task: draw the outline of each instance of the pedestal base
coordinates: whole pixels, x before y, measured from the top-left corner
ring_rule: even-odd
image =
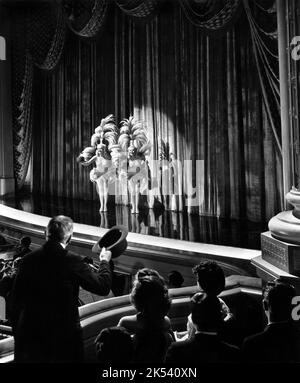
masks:
[[[294,275],[288,273],[282,270],[263,259],[260,255],[251,260],[251,264],[256,268],[256,272],[257,276],[261,278],[264,286],[268,281],[273,281],[279,278],[284,281],[293,285],[296,289],[298,296],[300,293],[300,278]]]
[[[292,243],[300,245],[300,219],[295,216],[293,210],[288,210],[290,211],[285,211],[278,214],[269,221],[269,229],[274,237],[280,240],[285,242]]]
[[[288,204],[292,205],[294,208],[293,210],[285,211],[278,214],[269,221],[269,232],[261,233],[261,245],[262,253],[261,257],[256,257],[251,263],[256,267],[257,273],[264,281],[266,281],[278,278],[284,279],[293,284],[296,288],[298,293],[300,292],[300,209],[300,191],[293,188],[285,197]]]
[[[261,239],[262,259],[274,266],[290,274],[296,275],[300,275],[300,246],[295,244],[288,243],[273,237],[270,232],[266,232],[261,234]]]

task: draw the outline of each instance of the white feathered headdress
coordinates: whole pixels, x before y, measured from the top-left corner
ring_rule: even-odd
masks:
[[[121,146],[122,150],[126,152],[130,146],[134,146],[137,150],[138,155],[149,156],[151,149],[151,144],[147,137],[145,127],[142,122],[137,120],[132,116],[130,116],[129,119],[125,119],[121,121],[121,125],[120,134],[118,141],[119,145]]]
[[[111,146],[116,144],[117,142],[118,135],[118,131],[115,123],[114,116],[111,114],[106,117],[102,119],[100,124],[97,128],[96,126],[95,132],[92,137],[91,140],[91,146],[97,146],[98,144],[103,143],[103,139],[107,142],[108,148],[109,150]]]

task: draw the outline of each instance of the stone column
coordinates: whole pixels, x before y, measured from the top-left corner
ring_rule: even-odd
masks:
[[[299,101],[295,99],[295,92],[291,91],[291,86],[293,74],[292,67],[290,41],[294,36],[289,35],[292,33],[290,26],[293,22],[296,15],[294,11],[289,20],[289,6],[295,5],[295,0],[277,0],[278,39],[279,58],[280,80],[281,121],[282,139],[283,174],[284,174],[283,187],[285,194],[285,200],[288,206],[293,206],[295,209],[282,212],[270,220],[269,224],[269,228],[273,237],[285,242],[300,245],[300,202],[299,177],[296,167],[291,165],[299,163],[299,154],[295,147],[299,146],[299,143],[293,141],[299,137],[299,116],[294,116],[292,112],[295,109],[294,106]],[[294,118],[297,120],[297,124],[292,123]],[[299,88],[299,84],[295,83],[296,88]],[[293,172],[293,177],[290,176]]]
[[[279,67],[280,89],[280,101],[281,123],[282,153],[283,177],[283,191],[285,196],[291,189],[292,185],[292,180],[291,175],[292,171],[291,164],[292,147],[291,142],[291,131],[290,116],[289,81],[288,57],[287,52],[289,45],[287,33],[288,26],[287,15],[287,0],[277,0],[277,11],[278,45]]]
[[[12,119],[12,107],[11,84],[11,42],[9,16],[9,12],[4,6],[0,6],[0,68],[0,196],[14,193],[15,187],[15,183],[13,165],[13,142]]]
[[[294,137],[298,136],[294,130],[299,128],[298,124],[293,124],[291,110],[295,100],[293,100],[294,95],[291,91],[291,71],[292,65],[289,55],[291,54],[290,43],[291,36],[289,14],[289,6],[296,4],[296,0],[277,0],[278,47],[279,56],[280,88],[281,119],[282,141],[283,181],[283,190],[285,194],[285,199],[286,207],[293,206],[294,210],[287,210],[278,214],[269,221],[269,232],[262,233],[261,238],[261,242],[262,256],[255,258],[252,262],[256,268],[258,274],[265,280],[269,280],[278,277],[284,278],[295,285],[300,294],[300,192],[296,174],[293,165],[297,160],[296,156],[298,155],[295,149]]]

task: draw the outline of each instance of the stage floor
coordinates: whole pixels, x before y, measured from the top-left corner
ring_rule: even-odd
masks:
[[[99,213],[99,206],[98,201],[79,200],[30,195],[32,194],[24,194],[11,198],[4,198],[0,199],[0,203],[24,211],[39,215],[51,217],[55,215],[62,214],[70,216],[75,222],[105,228],[109,228],[117,224],[127,226],[130,232],[174,239],[178,239],[196,242],[253,249],[260,249],[260,234],[267,230],[267,223],[258,223],[242,220],[233,220],[211,217],[195,215],[190,215],[184,212],[173,212],[154,209],[141,210],[139,214],[131,214],[130,209],[126,206],[109,206],[107,213]]]

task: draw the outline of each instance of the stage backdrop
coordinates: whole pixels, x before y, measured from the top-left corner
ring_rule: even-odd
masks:
[[[95,188],[90,182],[88,169],[79,166],[75,159],[85,146],[89,146],[90,136],[102,118],[111,113],[115,115],[117,123],[132,114],[146,122],[152,146],[151,159],[159,159],[161,140],[169,144],[170,151],[179,160],[204,160],[204,168],[198,179],[194,161],[192,174],[185,172],[182,191],[187,192],[187,182],[192,178],[194,188],[197,182],[204,186],[204,192],[193,212],[207,215],[249,219],[255,221],[267,220],[281,209],[282,192],[281,187],[281,159],[263,97],[249,24],[244,11],[230,27],[217,33],[209,34],[189,21],[179,4],[170,1],[150,18],[143,21],[128,17],[118,6],[110,6],[103,25],[95,39],[84,39],[72,34],[68,34],[61,60],[55,71],[48,73],[41,70],[35,70],[33,86],[33,156],[30,176],[34,193],[85,199],[97,199]],[[178,207],[185,206],[177,200]],[[160,191],[156,197],[161,200]]]

